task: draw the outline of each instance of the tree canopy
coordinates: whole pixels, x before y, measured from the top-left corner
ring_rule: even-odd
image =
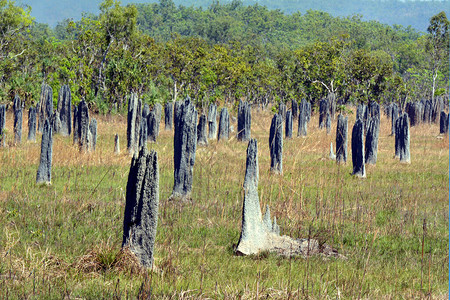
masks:
[[[128,93],[133,91],[138,93],[144,101],[149,103],[171,101],[187,94],[198,103],[203,104],[214,101],[231,102],[244,98],[256,102],[299,100],[307,98],[315,103],[332,93],[343,102],[371,101],[384,102],[397,101],[401,103],[444,95],[448,98],[449,58],[448,20],[444,11],[431,18],[427,33],[420,33],[408,27],[384,25],[373,21],[363,21],[359,16],[345,17],[333,17],[327,13],[316,11],[288,14],[257,4],[246,6],[237,0],[224,4],[215,2],[206,9],[178,6],[171,0],[162,0],[158,3],[122,6],[118,1],[106,0],[101,3],[99,15],[86,15],[79,21],[65,20],[52,29],[47,25],[34,22],[30,16],[30,11],[17,6],[14,1],[0,0],[0,54],[4,59],[0,61],[0,102],[10,101],[15,93],[21,94],[30,106],[39,100],[40,85],[44,80],[57,90],[62,84],[69,84],[75,101],[85,99],[93,109],[104,112],[123,108]]]

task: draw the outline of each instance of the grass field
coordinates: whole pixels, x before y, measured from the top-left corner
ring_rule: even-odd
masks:
[[[449,251],[449,137],[437,138],[438,125],[421,125],[411,128],[411,164],[401,164],[394,156],[394,137],[390,136],[390,122],[382,115],[377,165],[366,167],[367,179],[356,179],[352,175],[350,138],[348,163],[340,166],[328,159],[330,143],[335,141],[335,121],[330,135],[318,130],[318,117],[314,115],[308,126],[308,137],[284,141],[283,176],[271,175],[268,143],[271,113],[252,110],[252,136],[258,139],[260,175],[259,191],[261,206],[269,205],[281,228],[281,233],[297,238],[314,237],[331,245],[348,258],[344,260],[318,257],[286,259],[267,253],[250,257],[235,256],[233,250],[240,233],[245,165],[247,143],[240,143],[233,137],[227,142],[210,141],[209,147],[197,148],[192,199],[190,205],[167,201],[173,186],[173,133],[162,130],[158,142],[147,145],[158,152],[160,172],[160,205],[155,254],[155,266],[152,272],[140,269],[131,255],[121,249],[126,184],[131,159],[126,152],[126,116],[98,116],[98,139],[96,152],[83,154],[72,144],[72,137],[55,136],[53,146],[52,186],[37,186],[35,182],[40,152],[40,134],[37,143],[24,142],[16,147],[12,145],[12,113],[7,114],[7,147],[0,150],[0,298],[90,299],[153,298],[274,299],[402,299],[421,298],[448,299]],[[115,133],[119,133],[122,155],[113,154]],[[354,114],[349,116],[349,138],[355,118]],[[23,137],[28,136],[25,119]],[[294,136],[298,126],[294,120]]]

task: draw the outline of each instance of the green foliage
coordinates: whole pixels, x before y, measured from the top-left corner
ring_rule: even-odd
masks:
[[[106,112],[121,110],[126,104],[126,97],[132,91],[137,92],[149,104],[173,100],[189,95],[200,105],[213,101],[224,103],[246,98],[251,101],[265,103],[307,98],[315,105],[322,98],[332,93],[344,102],[393,101],[402,102],[448,94],[448,21],[443,11],[432,18],[426,35],[421,35],[410,28],[363,21],[361,16],[333,17],[327,13],[310,10],[303,14],[297,13],[289,15],[258,4],[247,6],[238,1],[222,4],[215,2],[205,10],[192,7],[176,6],[172,0],[166,0],[156,3],[121,6],[116,0],[105,0],[100,5],[100,15],[86,15],[79,21],[66,21],[59,24],[54,31],[44,24],[32,23],[28,10],[17,7],[10,1],[2,1],[0,18],[14,30],[14,34],[7,30],[0,31],[0,40],[6,41],[0,51],[6,59],[0,60],[0,101],[10,101],[15,93],[22,95],[30,105],[39,99],[40,85],[44,80],[54,88],[54,102],[61,84],[70,84],[75,104],[84,98],[95,110]]]

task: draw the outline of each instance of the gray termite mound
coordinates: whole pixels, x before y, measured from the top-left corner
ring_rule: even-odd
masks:
[[[5,142],[5,133],[6,113],[6,109],[5,105],[0,105],[0,147],[4,147],[6,143]]]
[[[53,134],[58,134],[61,132],[62,126],[60,118],[58,111],[56,111],[52,114],[51,119],[51,123],[53,130]]]
[[[302,100],[299,107],[298,127],[298,131],[297,136],[301,136],[303,137],[307,136],[307,132],[308,112],[308,104],[306,100]]]
[[[58,100],[57,109],[61,123],[61,128],[60,133],[64,136],[70,136],[72,129],[72,119],[71,112],[72,114],[71,101],[71,93],[70,89],[68,85],[64,85],[59,89]]]
[[[284,256],[293,256],[298,255],[307,256],[321,253],[326,256],[343,257],[333,249],[324,243],[320,248],[318,241],[313,239],[296,239],[286,236],[280,236],[280,229],[276,222],[276,217],[272,222],[268,205],[263,217],[260,206],[258,191],[259,172],[258,161],[257,142],[255,139],[251,139],[248,145],[247,152],[246,169],[243,187],[244,191],[244,197],[242,213],[242,223],[241,232],[238,244],[235,250],[236,254],[241,255],[246,255],[255,254],[266,250]]]
[[[329,158],[332,160],[336,160],[336,156],[333,151],[333,145],[331,141],[330,146]]]
[[[88,132],[89,137],[89,141],[88,147],[89,151],[95,151],[96,147],[97,139],[97,122],[95,118],[92,118],[89,124],[89,134]]]
[[[52,127],[49,120],[47,119],[44,124],[42,139],[41,144],[41,149],[40,162],[37,173],[36,179],[36,183],[41,184],[41,183],[50,184],[51,182],[52,155]]]
[[[238,112],[237,137],[238,141],[246,141],[250,140],[251,136],[251,109],[249,103],[245,101],[240,100],[238,108]]]
[[[380,123],[380,119],[376,117],[372,117],[371,119],[370,117],[365,143],[365,163],[374,165],[377,161],[378,141],[379,137]]]
[[[212,103],[209,105],[208,112],[208,139],[215,139],[217,136],[217,108],[216,104]]]
[[[202,146],[206,146],[208,145],[207,134],[207,129],[206,125],[207,121],[207,118],[205,114],[202,114],[199,119],[199,122],[197,126],[197,145]]]
[[[281,114],[275,114],[272,119],[270,130],[269,141],[270,152],[271,162],[271,171],[277,174],[282,174],[282,163],[283,141],[283,120]]]
[[[129,98],[128,104],[127,125],[127,148],[128,152],[132,155],[132,154],[137,153],[139,144],[139,134],[141,119],[141,102],[138,98],[137,93],[132,93]]]
[[[326,133],[329,134],[331,133],[331,116],[329,112],[327,112],[326,115]]]
[[[156,142],[157,137],[157,133],[158,129],[157,130],[158,125],[156,116],[154,111],[153,110],[149,112],[149,113],[146,120],[147,122],[147,134],[148,140],[152,142]]]
[[[365,169],[364,154],[364,125],[362,119],[357,119],[353,127],[352,134],[352,139],[351,143],[352,149],[352,156],[353,170],[352,175],[362,178],[366,177]]]
[[[116,154],[120,154],[120,150],[119,135],[117,134],[115,134],[114,145],[114,153]]]
[[[283,120],[285,119],[287,110],[286,104],[283,102],[281,102],[279,103],[278,114],[280,114]]]
[[[28,113],[28,136],[27,140],[34,142],[36,142],[36,132],[37,126],[36,121],[37,123],[36,112],[36,108],[32,107],[30,107]]]
[[[334,121],[335,117],[336,111],[336,93],[334,92],[330,92],[327,97],[327,101],[329,106],[329,110],[331,117]]]
[[[22,134],[23,114],[23,104],[18,95],[16,93],[13,104],[14,120],[14,142],[18,144],[20,144],[22,139]]]
[[[38,122],[38,132],[42,133],[45,120],[50,118],[52,116],[53,110],[53,98],[52,93],[53,95],[52,89],[49,85],[45,84],[42,84],[41,89],[40,100],[38,106],[38,113],[39,117]]]
[[[162,112],[163,108],[161,104],[159,103],[155,103],[155,104],[153,107],[152,111],[154,111],[156,120],[156,137],[160,136],[159,135],[159,129],[162,116]]]
[[[268,233],[272,233],[278,236],[279,229],[275,222],[269,226],[265,223],[270,223],[270,215],[266,217],[269,221],[263,221],[260,205],[258,191],[259,172],[257,143],[256,139],[250,139],[247,150],[246,169],[244,182],[243,186],[244,190],[244,198],[242,216],[242,222],[241,233],[236,252],[245,255],[254,254],[267,249],[271,247],[269,240]],[[274,232],[273,227],[277,230]]]
[[[306,118],[307,122],[310,122],[311,118],[312,110],[311,102],[306,100],[304,100],[306,105],[306,111],[307,113]]]
[[[139,260],[142,266],[149,268],[152,267],[157,226],[158,217],[159,195],[159,170],[157,154],[153,149],[149,154],[145,147],[140,150],[139,154],[134,156],[131,163],[126,190],[126,200],[123,227],[123,238],[122,247],[128,247],[136,256]]]
[[[197,143],[197,112],[193,104],[188,99],[181,103],[176,105],[174,122],[175,127],[174,138],[174,185],[172,194],[170,199],[189,200],[192,189],[193,177],[193,169],[195,162],[195,158]]]
[[[229,126],[229,115],[228,110],[225,106],[221,111],[220,114],[218,130],[218,141],[223,140],[228,140],[229,138],[229,131],[230,133]]]
[[[348,134],[348,117],[344,117],[341,113],[340,115],[339,113],[337,121],[336,134],[336,162],[339,163],[346,163],[347,161],[347,156]]]

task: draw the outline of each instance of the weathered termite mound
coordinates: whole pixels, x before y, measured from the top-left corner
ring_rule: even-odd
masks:
[[[257,254],[263,251],[268,251],[287,257],[300,255],[306,257],[312,255],[318,254],[330,257],[345,258],[334,249],[328,245],[321,243],[315,239],[295,239],[288,236],[281,236],[279,227],[276,222],[276,218],[271,219],[269,207],[267,205],[264,217],[261,211],[258,192],[259,170],[258,164],[257,143],[256,139],[251,139],[248,145],[247,151],[246,170],[244,182],[243,186],[244,190],[244,196],[241,233],[239,241],[235,251],[236,255],[248,255]]]

